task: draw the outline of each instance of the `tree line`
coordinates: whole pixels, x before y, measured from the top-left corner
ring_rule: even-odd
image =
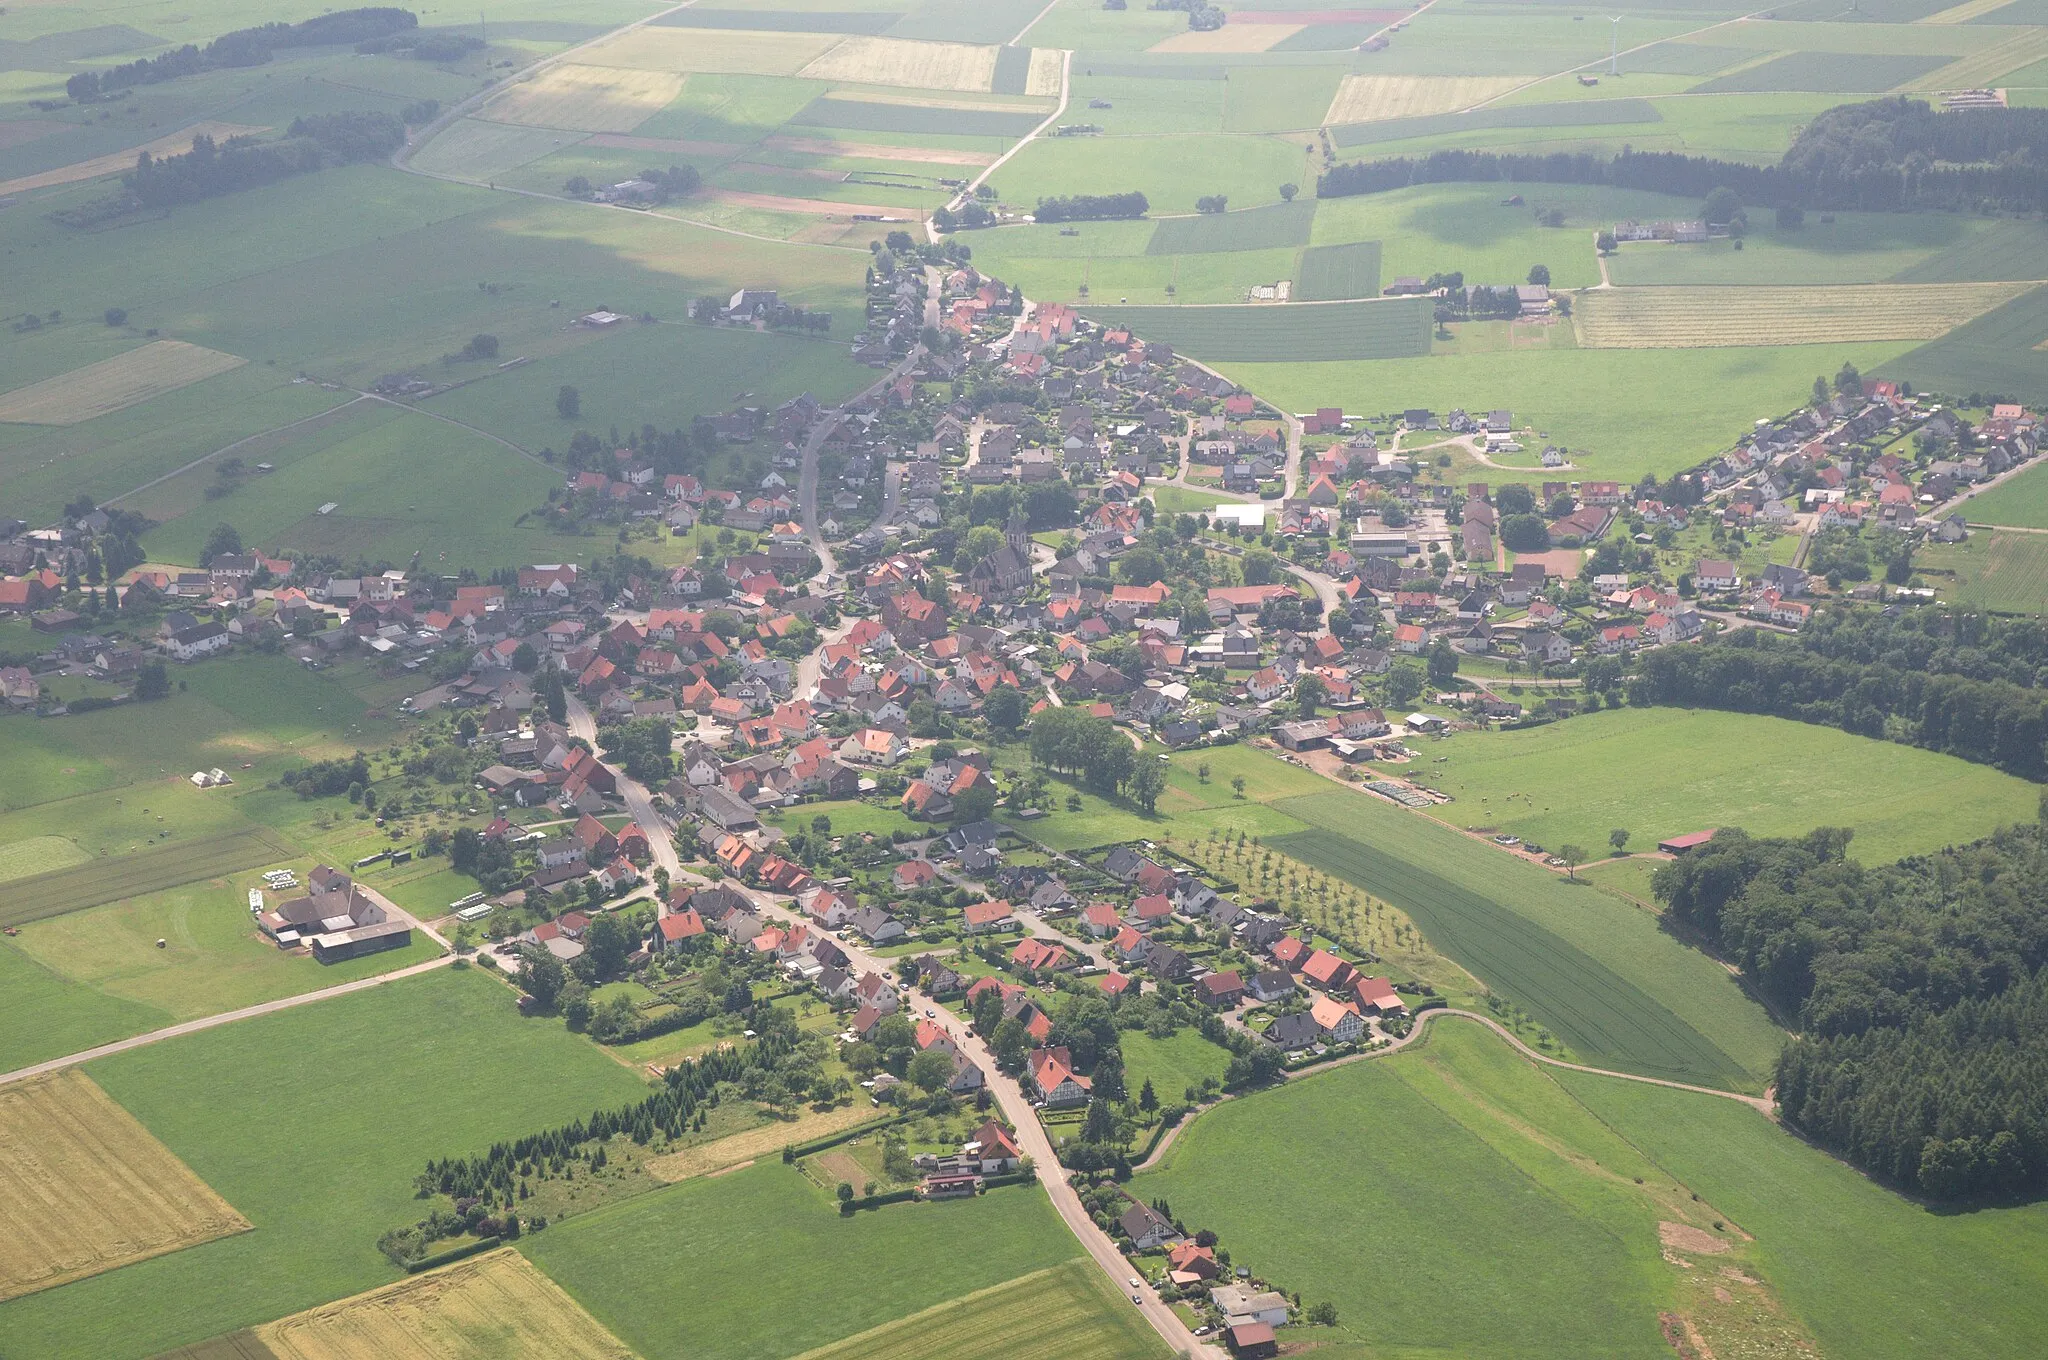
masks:
[[[1143,192],[1131,191],[1123,193],[1103,195],[1077,195],[1040,199],[1034,212],[1035,219],[1040,222],[1057,222],[1141,218],[1149,209],[1149,203]]]
[[[1165,775],[1156,760],[1140,759],[1122,732],[1110,722],[1077,708],[1049,707],[1033,718],[1031,748],[1033,762],[1045,768],[1072,775],[1098,794],[1127,797],[1149,814],[1165,787]]]
[[[1978,843],[1871,869],[1845,858],[1851,832],[1824,828],[1799,839],[1753,839],[1734,829],[1657,871],[1652,888],[1668,909],[1734,963],[1797,1031],[1777,1063],[1776,1088],[1785,1122],[1884,1181],[1941,1200],[2034,1193],[2048,1186],[2048,920],[2038,908],[2048,897],[2048,827],[2009,827]]]
[[[1753,165],[1678,153],[1625,150],[1610,159],[1585,152],[1521,153],[1457,150],[1334,165],[1318,179],[1319,198],[1384,192],[1425,183],[1508,181],[1605,185],[1702,199],[1722,188],[1746,204],[1831,210],[2041,211],[2048,203],[2048,168],[2037,148],[2048,145],[2048,109],[2014,108],[1935,114],[1924,101],[1896,98],[1836,107],[1815,118],[1776,165]]]
[[[371,7],[328,13],[294,24],[276,22],[223,34],[202,48],[191,43],[169,52],[98,71],[81,72],[70,77],[66,85],[67,95],[81,103],[109,96],[137,85],[156,84],[221,68],[257,66],[267,63],[275,50],[347,43],[369,44],[417,27],[419,18],[408,10],[386,7]]]
[[[2048,691],[2009,680],[1939,672],[1909,663],[1915,652],[1888,653],[1866,660],[1854,655],[1830,655],[1835,629],[1820,629],[1813,642],[1740,629],[1693,647],[1656,649],[1642,655],[1628,692],[1631,703],[1702,707],[1772,715],[1831,726],[1860,735],[1893,740],[1987,764],[2035,781],[2048,779]]]

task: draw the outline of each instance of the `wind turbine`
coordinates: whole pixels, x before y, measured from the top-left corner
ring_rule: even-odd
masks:
[[[1611,37],[1610,76],[1618,76],[1618,26],[1624,16],[1616,15],[1610,17]]]

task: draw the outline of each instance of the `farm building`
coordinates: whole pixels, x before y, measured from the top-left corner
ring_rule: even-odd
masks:
[[[281,903],[276,909],[258,913],[259,928],[283,948],[306,943],[322,964],[410,945],[411,923],[394,918],[346,875],[326,865],[311,872],[308,895]]]
[[[1669,838],[1658,843],[1658,848],[1661,852],[1674,855],[1682,854],[1707,843],[1716,835],[1718,828],[1712,828]]]

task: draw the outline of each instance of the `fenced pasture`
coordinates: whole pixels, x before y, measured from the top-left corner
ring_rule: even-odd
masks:
[[[1600,290],[1581,295],[1574,317],[1581,345],[1597,348],[1703,348],[1828,343],[1838,341],[1932,339],[2012,299],[2020,287],[2007,282],[1915,285],[1870,285],[1839,287],[1631,288]]]
[[[505,1360],[522,1355],[564,1360],[632,1360],[634,1354],[516,1251],[506,1247],[357,1296],[292,1316],[256,1329],[259,1338],[279,1360],[378,1360],[401,1355],[410,1360]]]
[[[967,92],[991,92],[996,73],[999,47],[970,44],[920,41],[852,35],[817,56],[797,72],[800,78],[863,84]],[[1024,75],[1028,84],[1029,69],[1027,58]]]
[[[789,76],[843,40],[842,34],[824,33],[661,27],[650,25],[603,41],[579,53],[579,60],[592,65],[674,72]]]
[[[924,1360],[935,1355],[950,1360],[1135,1360],[1167,1354],[1159,1338],[1091,1260],[1075,1260],[994,1286],[805,1353],[796,1360]]]
[[[1089,314],[1109,323],[1128,327],[1143,338],[1161,340],[1194,358],[1218,362],[1302,362],[1413,357],[1430,353],[1432,307],[1424,299],[1392,299],[1383,301],[1279,306],[1219,306],[1085,307]]]
[[[17,925],[292,857],[293,848],[267,829],[252,828],[168,843],[160,847],[10,881],[0,905],[0,925]]]
[[[1296,301],[1311,302],[1375,298],[1380,293],[1381,246],[1376,240],[1346,244],[1314,247],[1302,251],[1294,295]]]
[[[1689,91],[1694,94],[1769,92],[1879,93],[1900,87],[1946,64],[1942,55],[1894,53],[1859,53],[1804,51],[1793,52],[1708,80]]]
[[[1447,113],[1491,99],[1526,82],[1522,77],[1508,76],[1347,75],[1340,85],[1323,121],[1329,125],[1355,123]]]
[[[1233,212],[1162,219],[1157,223],[1144,252],[1150,256],[1274,249],[1308,244],[1316,209],[1315,200],[1299,200]]]
[[[248,1229],[250,1224],[81,1071],[68,1070],[0,1088],[0,1182],[9,1188],[0,1198],[0,1301]]]
[[[119,410],[243,365],[246,359],[180,341],[159,340],[104,360],[0,395],[0,422],[25,424],[72,425]]]
[[[2048,613],[2048,534],[1978,530],[1964,544],[1928,546],[1915,561],[1926,572],[1943,600],[1996,612],[2038,616]]]
[[[517,84],[484,108],[492,121],[584,132],[629,132],[681,94],[683,77],[667,71],[598,65],[563,64],[549,68],[533,80]]]

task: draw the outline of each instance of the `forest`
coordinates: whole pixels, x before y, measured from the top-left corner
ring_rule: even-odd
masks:
[[[1871,869],[1845,858],[1850,832],[1823,828],[1797,840],[1753,839],[1734,829],[1657,871],[1652,888],[1665,906],[1743,973],[1798,1033],[1780,1057],[1775,1086],[1785,1122],[1888,1183],[1944,1200],[2036,1193],[2048,1186],[2048,924],[2038,906],[2048,898],[2048,827],[2009,827],[1980,842]]]
[[[1078,195],[1041,199],[1034,213],[1035,220],[1042,223],[1075,221],[1128,219],[1142,217],[1149,209],[1149,202],[1143,193],[1134,191],[1120,194],[1102,195]]]
[[[2048,778],[2048,690],[2037,686],[2042,640],[2037,624],[1992,624],[1970,616],[1933,615],[1911,624],[1836,613],[1817,616],[1814,626],[1794,639],[1741,629],[1687,648],[1659,648],[1643,654],[1628,690],[1630,703],[1714,708],[1787,717],[1951,754],[2037,781]]]
[[[223,34],[202,48],[189,44],[157,56],[71,76],[66,83],[67,95],[81,103],[110,96],[137,85],[156,84],[216,69],[266,64],[275,50],[349,43],[369,44],[418,27],[418,17],[410,11],[389,7],[356,9],[323,14],[296,24],[276,22]]]
[[[1777,164],[1761,166],[1669,152],[1624,151],[1610,159],[1584,152],[1516,153],[1458,150],[1335,165],[1319,178],[1317,192],[1323,198],[1384,192],[1424,183],[1505,181],[1602,185],[1701,198],[1725,188],[1748,206],[1875,211],[1921,210],[2037,212],[2048,206],[2048,168],[2034,148],[2048,145],[2048,109],[2018,108],[1935,114],[1925,101],[1891,98],[1832,108],[1808,125]]]

